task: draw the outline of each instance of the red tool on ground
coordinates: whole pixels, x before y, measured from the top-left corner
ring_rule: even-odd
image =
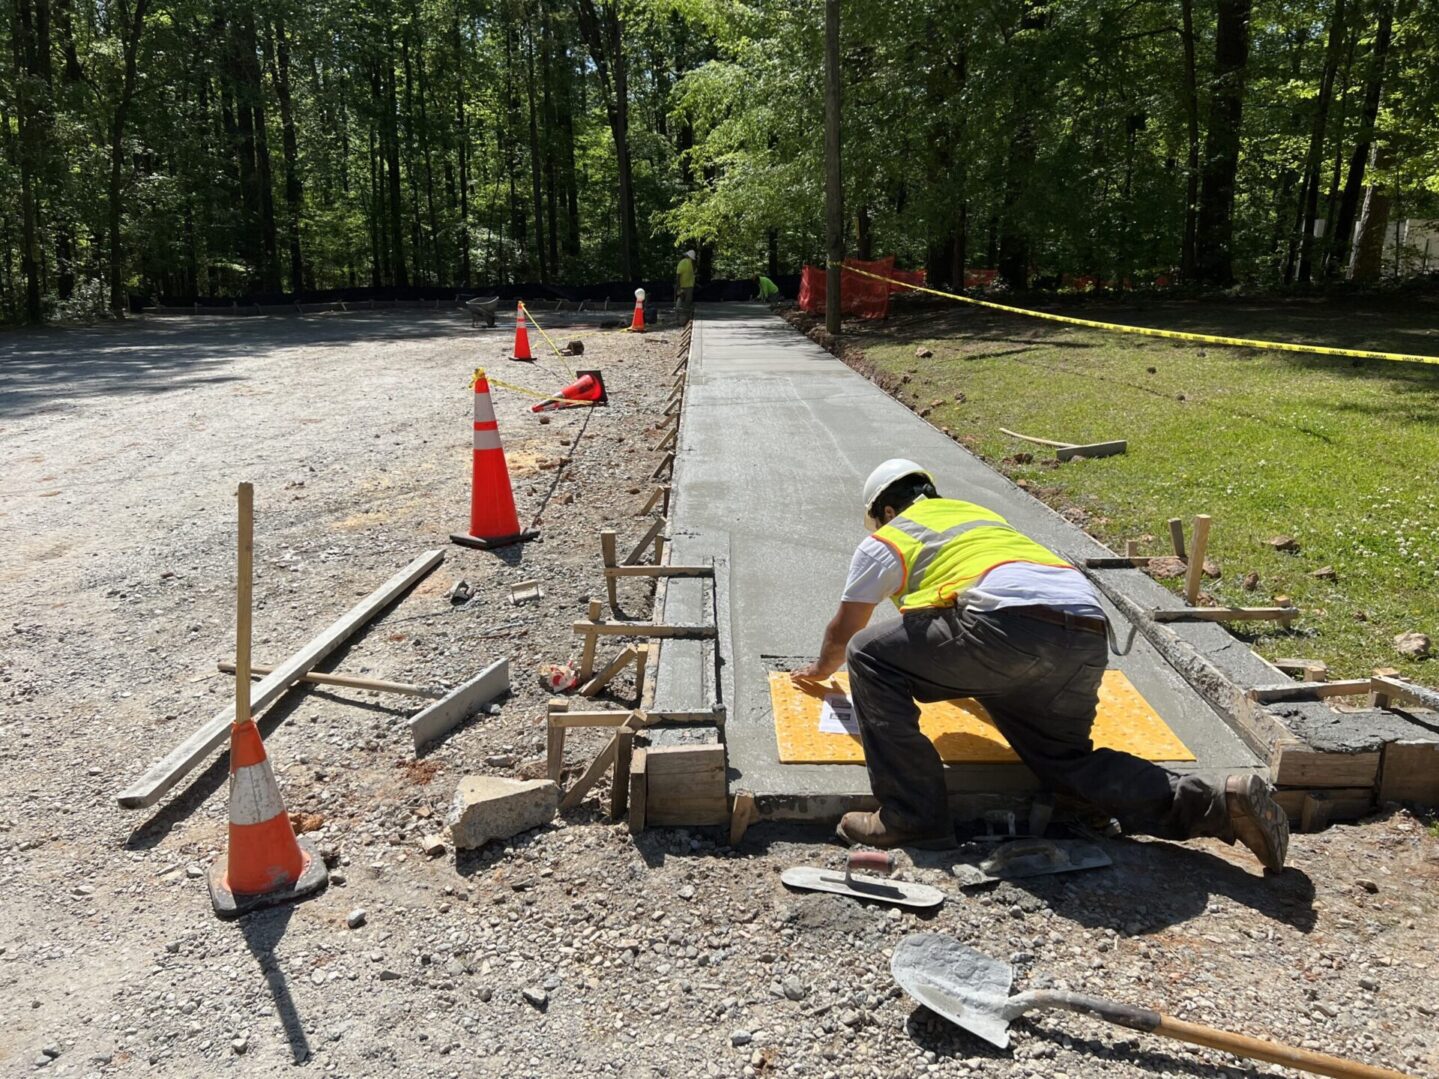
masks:
[[[531,411],[536,413],[588,404],[595,407],[607,404],[607,395],[601,373],[596,371],[579,371],[577,380],[560,391],[559,396],[565,400],[554,399],[543,401],[531,407]]]
[[[473,466],[470,528],[468,534],[451,534],[451,542],[484,550],[533,539],[540,534],[537,530],[525,530],[520,527],[502,445],[485,372],[478,368],[473,375],[474,410],[473,429]]]
[[[516,331],[512,359],[526,361],[534,361],[529,342],[526,319],[523,304],[517,304],[516,319]]]

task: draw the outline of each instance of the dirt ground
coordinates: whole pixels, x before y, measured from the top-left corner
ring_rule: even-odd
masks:
[[[509,338],[449,312],[397,311],[303,317],[141,320],[132,324],[11,334],[0,341],[0,854],[0,1072],[78,1075],[285,1075],[298,1064],[335,1075],[600,1076],[1236,1075],[1271,1070],[1061,1014],[1017,1022],[1015,1049],[996,1052],[918,1008],[893,985],[887,956],[907,931],[945,931],[1018,966],[1017,986],[1061,985],[1427,1075],[1439,1074],[1433,941],[1439,924],[1439,839],[1405,811],[1294,840],[1289,870],[1266,880],[1245,853],[1216,843],[1108,842],[1114,868],[965,895],[934,859],[905,873],[945,888],[950,901],[929,918],[784,889],[777,875],[790,864],[836,864],[837,849],[822,830],[759,824],[734,851],[714,832],[656,829],[635,840],[595,799],[553,825],[469,856],[422,854],[462,774],[532,775],[544,748],[537,666],[576,652],[570,625],[601,585],[598,531],[636,539],[678,334],[585,331],[584,367],[604,370],[611,406],[538,420],[527,397],[497,386],[495,398],[523,524],[538,520],[542,541],[490,554],[447,544],[468,517],[470,370],[550,393],[573,377],[552,357],[539,369],[503,360]],[[120,811],[113,795],[230,698],[231,682],[214,667],[233,647],[234,487],[256,483],[255,659],[278,662],[422,550],[445,547],[445,563],[324,666],[351,674],[450,685],[507,656],[515,690],[497,716],[476,716],[415,762],[406,727],[406,699],[313,687],[284,697],[261,722],[289,806],[334,863],[329,889],[309,901],[224,924],[211,913],[202,873],[225,843],[225,761],[221,754],[152,810]],[[511,606],[509,585],[537,577],[547,593],[538,605]],[[476,599],[457,607],[445,595],[460,577],[476,586]],[[569,764],[581,768],[597,742],[572,737]],[[626,584],[632,614],[646,606],[642,585]],[[636,688],[626,674],[612,698],[629,704]]]

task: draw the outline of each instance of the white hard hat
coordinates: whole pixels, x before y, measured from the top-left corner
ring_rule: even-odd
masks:
[[[871,511],[875,502],[884,491],[898,480],[913,475],[921,476],[933,484],[933,476],[922,466],[911,460],[900,458],[885,460],[871,472],[864,485],[863,496],[866,524],[872,530],[878,529],[882,523]]]
[[[696,252],[692,249],[688,249],[685,253],[686,257],[692,259],[696,258]]]
[[[646,297],[646,291],[642,288],[637,288],[635,291],[635,297],[637,301],[643,302]]]

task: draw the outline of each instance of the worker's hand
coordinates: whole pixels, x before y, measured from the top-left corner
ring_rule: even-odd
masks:
[[[816,661],[795,670],[790,673],[791,680],[796,683],[823,681],[834,673],[834,669],[825,669]]]

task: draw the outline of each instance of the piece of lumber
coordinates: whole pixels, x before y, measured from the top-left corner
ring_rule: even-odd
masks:
[[[432,699],[438,699],[444,695],[441,691],[413,684],[388,681],[356,676],[310,672],[301,677],[299,681],[312,684],[359,689]],[[251,664],[251,678],[270,674],[274,670],[273,665]],[[221,673],[236,674],[236,663],[222,659],[216,665]]]
[[[1052,440],[1030,436],[1008,429],[1000,428],[1001,433],[1031,443],[1057,448],[1069,448],[1076,444],[1067,442]]]
[[[1125,553],[1126,557],[1132,560],[1139,556],[1139,544],[1137,540],[1126,540],[1126,546]]]
[[[1411,802],[1430,807],[1439,807],[1439,741],[1398,740],[1385,744],[1381,752],[1380,774],[1378,794],[1380,802]]]
[[[1187,603],[1192,607],[1197,603],[1203,574],[1203,568],[1211,522],[1211,516],[1202,514],[1195,517],[1193,527],[1192,554],[1188,561],[1184,592]]]
[[[439,700],[425,708],[410,719],[409,727],[416,750],[438,738],[511,689],[507,657],[494,662],[470,679],[456,687]]]
[[[613,764],[617,748],[619,735],[612,736],[601,751],[592,761],[584,773],[565,794],[559,805],[560,811],[566,811],[577,805]]]
[[[677,428],[673,428],[657,443],[651,447],[652,451],[668,450],[673,448],[676,444],[677,440]]]
[[[1298,607],[1257,607],[1253,608],[1235,607],[1191,607],[1172,609],[1155,609],[1148,614],[1156,623],[1208,621],[1212,622],[1235,621],[1291,621],[1302,613]]]
[[[1329,670],[1324,661],[1294,658],[1281,658],[1273,661],[1272,665],[1282,672],[1303,681],[1318,682],[1328,681]]]
[[[676,366],[672,371],[672,374],[676,374],[688,367],[690,355],[688,349],[682,356]]]
[[[1386,695],[1391,698],[1397,697],[1411,701],[1429,709],[1439,711],[1439,691],[1435,690],[1386,675],[1375,675],[1371,680],[1375,691]]]
[[[584,632],[580,665],[577,674],[577,680],[582,683],[588,681],[592,675],[598,635],[592,627],[597,623],[603,607],[598,599],[590,599],[588,607],[588,623],[575,623],[576,632]],[[581,630],[586,626],[591,627],[588,631]]]
[[[652,577],[683,578],[714,577],[714,565],[627,565],[607,567],[604,572],[610,577]]]
[[[573,728],[590,727],[605,728],[615,728],[623,725],[632,717],[637,717],[634,726],[639,727],[661,724],[681,726],[686,725],[724,725],[725,713],[722,707],[707,711],[697,710],[646,710],[642,713],[622,709],[604,710],[551,712],[549,718],[552,727]]]
[[[564,751],[566,739],[566,726],[558,721],[564,719],[570,703],[561,697],[549,700],[547,708],[547,774],[549,779],[556,784],[560,782],[563,772]]]
[[[1328,795],[1320,791],[1306,792],[1301,803],[1300,820],[1300,830],[1305,833],[1313,833],[1324,830],[1330,822],[1330,814],[1332,803]]]
[[[644,535],[636,544],[624,560],[623,565],[637,565],[648,547],[653,543],[667,525],[667,519],[662,516],[654,521]]]
[[[635,678],[637,699],[642,702],[645,698],[645,679],[650,650],[650,645],[646,642],[642,642],[636,646],[637,652]],[[721,714],[720,723],[723,724],[723,715]]]
[[[1284,747],[1270,762],[1274,782],[1277,786],[1301,788],[1374,788],[1378,777],[1381,754],[1377,751],[1351,753],[1327,752],[1302,745]]]
[[[742,840],[749,826],[753,822],[755,815],[755,800],[753,794],[748,792],[736,792],[733,802],[728,838],[728,846],[737,847]]]
[[[1103,557],[1093,557],[1084,559],[1084,567],[1090,569],[1118,569],[1141,568],[1147,567],[1154,558],[1153,556],[1107,556]]]
[[[617,592],[617,579],[607,571],[617,565],[617,535],[615,531],[607,529],[601,532],[602,561],[606,571],[607,596],[612,614],[618,615],[619,611]]]
[[[664,507],[661,515],[667,515],[670,489],[669,485],[660,484],[655,487],[648,499],[639,511],[637,511],[636,516],[643,516],[647,514],[663,499]]]
[[[350,637],[407,590],[441,563],[445,553],[441,550],[430,550],[423,553],[317,635],[269,675],[251,687],[249,706],[252,714],[263,709],[277,699]],[[116,800],[123,808],[140,808],[154,804],[228,737],[234,709],[227,708],[215,716],[154,764],[132,785],[119,793]]]
[[[675,461],[675,454],[671,451],[661,460],[652,473],[650,479],[659,480],[668,474],[672,474]]]
[[[631,622],[582,621],[574,623],[572,628],[578,633],[594,635],[645,637],[669,639],[713,639],[718,635],[713,625],[687,624],[666,624]],[[585,672],[581,677],[588,678],[590,672]]]
[[[1127,440],[1114,440],[1099,443],[1083,445],[1074,445],[1056,449],[1056,458],[1061,461],[1068,461],[1078,457],[1089,459],[1120,455],[1127,452]]]
[[[635,646],[627,646],[622,652],[578,691],[580,695],[586,697],[593,697],[607,685],[633,661],[637,658],[637,651]]]
[[[728,825],[730,817],[726,787],[725,752],[722,745],[651,747],[648,751],[646,765],[646,820],[650,826],[699,826]]]
[[[239,726],[249,721],[252,715],[250,698],[253,565],[253,484],[242,481],[237,488],[238,510],[238,528],[236,594],[236,669],[234,725]]]
[[[1176,517],[1168,520],[1168,527],[1175,556],[1183,560],[1187,558],[1186,554],[1184,530],[1181,519]]]
[[[637,835],[643,832],[647,825],[647,748],[634,749],[631,762],[628,816],[629,830],[632,835]]]
[[[1331,697],[1361,695],[1370,691],[1371,679],[1360,679],[1329,682],[1298,682],[1268,686],[1260,686],[1249,689],[1246,694],[1249,699],[1261,703],[1270,703],[1319,700]]]
[[[616,821],[626,814],[628,804],[634,733],[626,728],[622,728],[616,735],[616,751],[612,781],[610,812],[610,820]]]

